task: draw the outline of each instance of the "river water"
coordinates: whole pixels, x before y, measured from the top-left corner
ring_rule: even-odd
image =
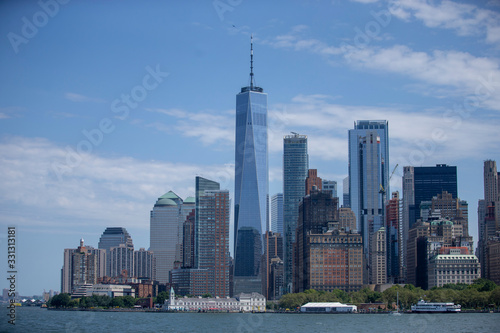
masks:
[[[308,332],[455,332],[498,332],[500,325],[500,313],[422,314],[404,314],[400,316],[393,316],[389,314],[295,314],[207,313],[161,313],[139,312],[102,312],[80,311],[54,311],[33,307],[16,308],[16,320],[14,325],[8,324],[8,313],[6,307],[2,305],[0,328],[0,332],[163,332]]]

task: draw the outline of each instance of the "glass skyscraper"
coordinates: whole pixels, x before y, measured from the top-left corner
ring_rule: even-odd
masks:
[[[308,161],[307,136],[295,133],[284,136],[283,174],[283,218],[284,228],[283,232],[284,242],[284,269],[285,291],[292,292],[293,274],[293,246],[295,239],[298,218],[299,204],[302,199],[305,195],[306,189],[305,183],[308,173],[309,166]]]
[[[263,89],[254,85],[253,80],[253,46],[251,43],[251,63],[250,86],[243,87],[236,97],[236,126],[235,149],[235,208],[234,215],[235,231],[234,244],[235,248],[234,285],[234,293],[249,292],[261,292],[261,283],[260,264],[263,251],[263,233],[268,225],[269,206],[268,185],[268,154],[267,131],[267,94],[263,93]]]
[[[270,231],[283,235],[283,193],[277,193],[271,197],[271,216]]]
[[[364,283],[372,283],[372,281],[379,281],[376,264],[371,262],[372,257],[370,256],[372,243],[371,238],[378,230],[384,226],[385,194],[390,193],[388,180],[389,156],[388,127],[388,122],[384,120],[373,121],[369,120],[363,120],[354,123],[354,129],[349,130],[349,195],[350,207],[356,216],[358,231],[362,234],[363,238],[365,261],[365,272]]]
[[[194,247],[194,268],[199,268],[199,235],[205,231],[200,229],[200,220],[199,216],[200,208],[200,197],[205,195],[205,191],[214,190],[220,190],[220,183],[198,176],[196,176],[195,181],[195,200],[196,204],[195,217]]]
[[[134,249],[133,242],[131,237],[125,228],[121,227],[107,227],[101,236],[98,244],[98,248],[106,250],[106,276],[111,276],[111,255],[110,251],[112,247],[119,247],[122,243],[127,248],[133,250]]]

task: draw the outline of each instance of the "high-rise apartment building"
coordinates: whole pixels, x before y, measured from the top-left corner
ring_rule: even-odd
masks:
[[[236,119],[235,156],[234,233],[235,260],[234,267],[234,290],[236,294],[243,292],[261,292],[261,257],[263,253],[263,231],[267,229],[269,216],[268,173],[267,111],[267,95],[262,88],[254,85],[253,68],[253,46],[251,42],[251,58],[250,85],[242,88],[236,97]]]
[[[270,231],[277,233],[283,234],[283,193],[277,193],[271,197],[271,216]]]
[[[293,245],[295,241],[296,232],[299,208],[299,204],[304,196],[305,192],[305,182],[308,172],[308,155],[307,136],[294,133],[284,137],[283,144],[283,218],[284,228],[283,232],[284,252],[283,256],[284,268],[284,272],[285,292],[292,292],[293,274],[293,269],[294,265],[293,258],[294,254]]]
[[[112,247],[117,247],[121,244],[126,245],[124,246],[133,250],[133,242],[131,237],[125,228],[121,227],[107,227],[101,236],[98,244],[98,248],[106,250],[106,276],[111,277],[111,256],[110,251]]]
[[[310,194],[313,188],[317,189],[318,190],[322,190],[322,185],[323,183],[321,178],[317,176],[317,169],[310,169],[309,168],[308,173],[306,180],[306,192],[303,194],[306,195]]]
[[[358,230],[362,236],[364,244],[365,263],[368,264],[365,271],[365,283],[375,283],[375,267],[370,264],[370,256],[374,254],[372,250],[372,237],[385,223],[384,215],[385,207],[385,194],[389,192],[388,174],[389,158],[388,121],[371,121],[363,120],[354,124],[354,129],[349,130],[349,189],[350,205],[357,218]]]
[[[103,278],[105,271],[106,251],[103,249],[95,249],[92,247],[84,245],[84,240],[80,239],[80,246],[75,249],[64,249],[64,261],[61,273],[61,293],[72,293],[82,285],[91,284],[96,284],[99,278]]]
[[[387,256],[386,233],[385,228],[381,226],[372,236],[371,243],[371,255],[369,256],[372,278],[372,283],[380,285],[387,283]]]
[[[184,201],[172,191],[169,192],[158,198],[150,214],[150,251],[153,252],[156,259],[156,278],[159,283],[165,284],[169,282],[169,273],[174,267],[174,263],[182,264],[183,255],[182,251],[183,243],[183,225],[188,215],[195,207],[195,198],[189,197]]]
[[[113,278],[119,277],[123,278],[136,277],[134,269],[134,251],[133,247],[128,247],[124,244],[120,244],[119,246],[113,247],[112,246],[109,252],[110,254],[110,277]]]
[[[136,277],[140,279],[147,279],[151,281],[155,281],[155,267],[156,265],[154,256],[152,251],[146,251],[145,248],[141,248],[137,251],[134,251],[134,272]]]
[[[196,176],[195,181],[195,197],[196,207],[195,212],[194,235],[194,243],[193,247],[194,255],[193,263],[189,265],[187,261],[184,262],[184,265],[194,268],[198,267],[199,256],[198,252],[199,248],[199,240],[198,236],[200,235],[202,231],[200,226],[199,215],[200,209],[199,211],[200,196],[204,195],[205,191],[212,190],[220,190],[220,185],[218,182],[214,181],[198,176]]]
[[[337,192],[337,182],[332,180],[322,180],[322,190],[327,190],[332,192],[332,197],[338,197]]]
[[[197,230],[201,230],[197,236],[198,241],[197,245],[198,261],[197,267],[189,267],[185,261],[182,268],[176,268],[171,271],[172,282],[178,294],[182,295],[193,294],[191,295],[201,296],[208,293],[215,297],[226,297],[230,296],[230,270],[231,260],[229,250],[230,204],[229,191],[225,190],[206,190],[202,193],[197,186],[196,216],[198,217],[198,225]],[[213,182],[215,187],[219,187],[218,183]]]

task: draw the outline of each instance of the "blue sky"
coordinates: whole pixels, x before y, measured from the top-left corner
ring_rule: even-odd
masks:
[[[235,96],[249,81],[249,35],[254,35],[254,68],[256,83],[268,93],[270,195],[282,191],[282,136],[292,131],[309,135],[310,168],[317,168],[320,177],[338,181],[340,194],[347,171],[347,132],[358,119],[388,119],[391,169],[400,164],[391,182],[391,190],[401,190],[402,165],[457,165],[459,197],[468,201],[470,232],[477,243],[477,201],[483,197],[482,163],[486,159],[500,160],[499,126],[500,122],[500,7],[498,1],[386,1],[368,0],[346,1],[257,1],[235,0],[205,1],[41,1],[1,1],[0,8],[0,263],[6,267],[6,233],[8,224],[17,226],[18,289],[23,295],[40,294],[45,289],[59,290],[64,248],[75,248],[82,236],[87,244],[97,247],[99,237],[107,226],[124,226],[130,232],[136,248],[149,246],[149,213],[158,197],[171,189],[183,198],[194,194],[194,176],[199,175],[221,182],[222,188],[234,191],[234,120]],[[5,279],[1,279],[0,289],[8,285]]]

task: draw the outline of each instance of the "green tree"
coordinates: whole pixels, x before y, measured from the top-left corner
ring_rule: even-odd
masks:
[[[123,297],[114,297],[111,302],[111,306],[113,307],[117,307],[121,308],[125,307]]]
[[[154,301],[155,304],[164,304],[164,301],[169,298],[169,293],[165,291],[161,291],[155,298]]]
[[[123,297],[124,307],[128,308],[132,308],[135,304],[136,303],[136,299],[134,297],[130,296],[121,296]]]
[[[490,292],[489,299],[489,304],[495,304],[496,306],[500,306],[500,285]]]
[[[212,295],[210,293],[206,293],[202,295],[202,298],[212,298]]]
[[[490,291],[494,290],[497,286],[493,281],[487,279],[481,278],[474,280],[472,285],[469,287],[474,288],[481,292],[486,291]]]
[[[71,301],[71,298],[69,293],[62,293],[52,297],[49,301],[49,306],[57,308],[65,308],[69,306]]]

